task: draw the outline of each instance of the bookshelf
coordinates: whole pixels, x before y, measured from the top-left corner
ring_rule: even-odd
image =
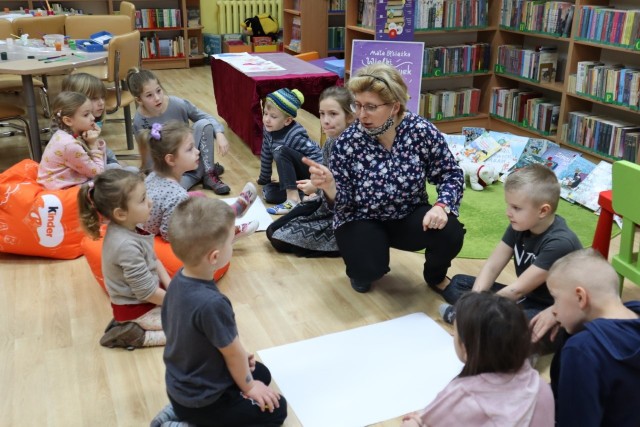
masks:
[[[162,40],[163,50],[167,48],[166,40],[172,41],[171,54],[153,58],[145,58],[143,54],[142,64],[144,68],[153,69],[186,68],[192,65],[202,64],[204,60],[203,49],[203,25],[189,25],[189,11],[196,11],[200,17],[200,0],[126,0],[135,4],[138,15],[141,10],[157,11],[176,10],[175,19],[175,25],[167,26],[160,26],[156,24],[152,27],[140,25],[141,39],[153,39]],[[64,9],[82,10],[84,14],[113,14],[119,12],[121,0],[49,0],[50,4],[61,4]],[[6,7],[12,9],[27,8],[33,10],[42,9],[44,2],[37,0],[23,0],[21,1],[8,1]],[[163,23],[167,15],[163,15]],[[156,18],[160,17],[156,14]]]
[[[329,18],[329,0],[283,0],[283,37],[284,51],[291,54],[295,54],[313,51],[317,51],[321,57],[326,57],[328,52],[328,47],[327,38]]]
[[[422,90],[437,90],[449,87],[471,87],[481,89],[478,115],[472,116],[448,118],[433,121],[439,129],[447,133],[459,133],[463,126],[478,126],[497,131],[510,132],[537,138],[544,138],[582,152],[590,157],[612,161],[620,156],[572,141],[568,136],[575,135],[575,131],[571,133],[571,113],[578,111],[605,117],[606,125],[615,128],[610,122],[622,121],[631,133],[634,125],[640,127],[640,112],[637,107],[617,102],[617,98],[598,97],[575,91],[574,87],[579,63],[587,61],[599,61],[612,68],[617,64],[623,64],[628,68],[640,68],[640,46],[635,39],[630,47],[617,45],[610,40],[614,37],[613,24],[601,31],[611,38],[606,41],[586,39],[578,33],[584,7],[598,6],[615,8],[613,12],[630,9],[640,10],[637,0],[569,0],[574,5],[573,24],[564,34],[564,22],[552,22],[542,30],[520,22],[509,22],[509,17],[503,17],[504,0],[488,0],[488,23],[483,27],[453,28],[424,30],[420,29],[414,30],[414,41],[425,41],[425,46],[440,46],[449,47],[466,43],[488,43],[491,47],[490,69],[466,73],[431,75],[423,76]],[[502,117],[492,112],[493,88],[504,88],[513,92],[535,92],[545,99],[550,106],[542,106],[553,113],[555,131],[534,128],[527,120],[520,121]],[[508,71],[499,61],[499,46],[512,45],[525,50],[534,51],[541,46],[554,48],[557,53],[556,75],[554,81],[547,81]],[[346,10],[345,68],[348,77],[351,67],[352,40],[375,40],[375,30],[358,24],[359,0],[349,0]],[[532,3],[531,7],[538,7],[541,2]]]

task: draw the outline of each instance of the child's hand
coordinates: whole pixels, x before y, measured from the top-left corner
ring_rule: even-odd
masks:
[[[101,131],[101,128],[96,124],[94,122],[91,129],[83,132],[82,135],[83,140],[84,140],[91,149],[95,148],[96,142],[98,139],[100,135]]]
[[[560,328],[560,325],[553,314],[552,307],[548,307],[548,308],[540,312],[530,320],[531,337],[531,341],[535,343],[541,340],[545,336],[548,331],[551,331],[549,340],[554,341]]]
[[[248,362],[251,373],[252,372],[255,370],[256,363],[254,354],[249,354],[248,357]]]
[[[225,135],[221,132],[220,132],[216,134],[215,141],[218,147],[218,149],[221,155],[224,156],[228,153],[229,149],[229,143]]]
[[[408,414],[403,417],[403,422],[400,427],[421,427],[422,423],[419,417],[417,412],[413,412]]]
[[[262,412],[266,410],[273,412],[275,408],[279,408],[279,401],[280,397],[277,392],[260,381],[254,379],[253,386],[245,395],[255,401],[259,406]]]
[[[309,195],[315,193],[317,190],[315,186],[313,185],[309,179],[304,179],[306,180],[300,180],[296,181],[297,186],[298,190],[302,191],[304,194]]]

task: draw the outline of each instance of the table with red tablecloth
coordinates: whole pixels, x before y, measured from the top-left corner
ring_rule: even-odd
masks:
[[[265,53],[255,55],[270,61],[284,68],[285,70],[245,74],[222,60],[212,58],[211,66],[214,91],[219,116],[225,120],[230,128],[249,146],[254,154],[260,155],[263,133],[261,101],[270,93],[281,88],[299,89],[305,97],[302,108],[318,116],[319,95],[325,88],[335,85],[339,78],[337,74],[330,72],[285,53]]]

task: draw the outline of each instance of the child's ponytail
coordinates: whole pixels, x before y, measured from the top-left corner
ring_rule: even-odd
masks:
[[[139,145],[139,149],[142,159],[151,158],[153,162],[153,170],[163,175],[170,175],[172,168],[165,160],[167,155],[171,154],[175,155],[186,137],[191,134],[191,130],[187,124],[178,120],[170,120],[164,124],[156,123],[152,124],[150,128],[144,129],[138,133],[136,137]],[[143,162],[143,168],[145,167]]]
[[[142,94],[143,90],[145,84],[150,81],[155,80],[162,89],[160,81],[155,74],[151,71],[144,69],[140,69],[135,67],[128,70],[125,80],[129,91],[135,98],[139,98]]]
[[[87,234],[95,240],[100,237],[100,215],[93,201],[93,196],[95,185],[93,180],[81,185],[78,195],[78,199],[79,217],[82,227]]]
[[[127,211],[129,195],[139,183],[144,183],[144,175],[123,169],[114,168],[97,175],[94,180],[82,185],[78,193],[78,203],[80,223],[87,234],[96,239],[100,237],[100,228],[103,219],[113,221],[113,212],[118,208]]]

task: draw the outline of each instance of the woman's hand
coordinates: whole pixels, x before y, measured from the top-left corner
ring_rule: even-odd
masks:
[[[332,201],[335,199],[336,189],[336,184],[332,172],[325,166],[306,157],[302,157],[302,162],[309,166],[310,180],[311,184],[317,188],[323,190],[328,200]]]
[[[300,180],[296,181],[297,186],[298,190],[302,191],[305,195],[307,195],[314,194],[317,190],[317,188],[313,185],[309,179],[304,179],[306,180]]]
[[[413,413],[408,414],[403,417],[401,427],[422,427],[422,422],[417,412],[413,412]]]
[[[229,149],[229,143],[225,136],[223,132],[218,132],[215,137],[215,141],[218,147],[218,149],[221,155],[224,156],[228,153]]]
[[[426,231],[429,229],[443,229],[446,225],[448,221],[448,216],[445,212],[443,208],[439,206],[433,206],[426,214],[423,219],[423,230]]]

